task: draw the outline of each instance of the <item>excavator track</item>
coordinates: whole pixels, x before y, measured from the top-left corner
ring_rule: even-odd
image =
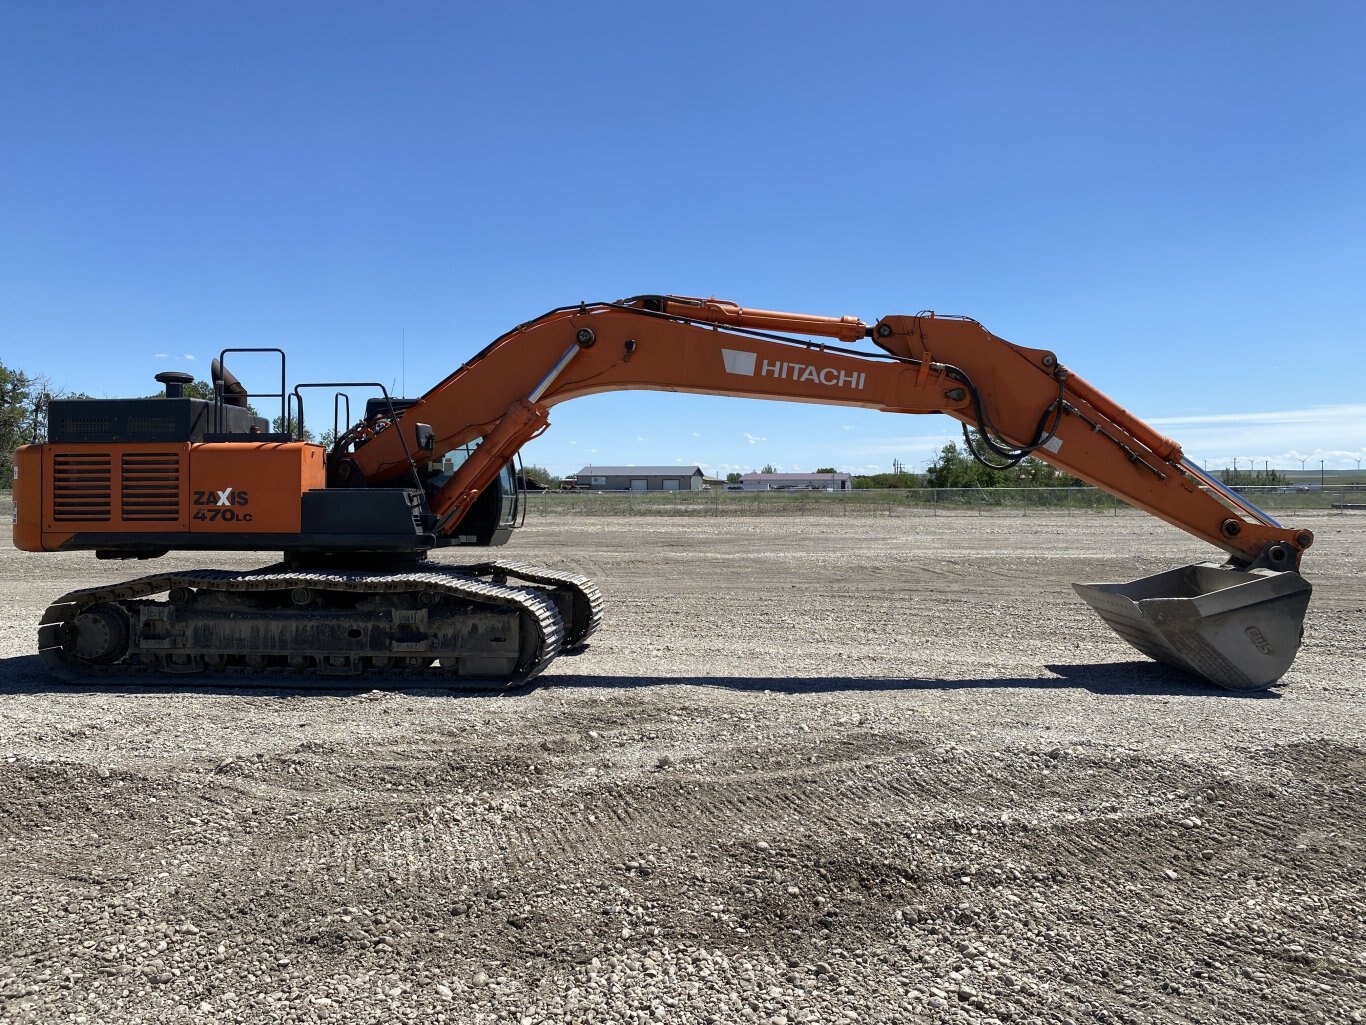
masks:
[[[601,620],[601,596],[590,582],[517,565],[487,564],[471,568],[431,565],[414,572],[319,572],[274,566],[252,571],[197,570],[147,576],[114,585],[69,592],[48,608],[39,626],[39,652],[54,675],[66,682],[85,685],[202,684],[233,686],[315,686],[328,688],[430,686],[493,690],[521,685],[537,676],[564,648],[567,633],[554,589],[565,591],[589,613],[575,631],[579,644]],[[526,579],[528,586],[506,583],[508,579]]]
[[[555,572],[509,560],[499,560],[461,568],[462,571],[479,577],[489,576],[502,583],[514,580],[565,592],[570,596],[571,605],[568,610],[561,608],[565,621],[565,637],[562,648],[566,651],[581,648],[602,623],[604,602],[600,589],[591,579],[580,575]]]

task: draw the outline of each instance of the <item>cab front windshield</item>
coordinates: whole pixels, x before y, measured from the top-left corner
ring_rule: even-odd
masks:
[[[477,446],[480,439],[475,440],[447,452],[440,458],[429,462],[423,475],[426,490],[429,495],[433,494],[448,482]],[[515,522],[517,514],[518,492],[513,467],[511,463],[503,466],[499,474],[497,488],[500,496],[498,521],[505,525]]]

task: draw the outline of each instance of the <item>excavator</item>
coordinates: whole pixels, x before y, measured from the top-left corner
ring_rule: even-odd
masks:
[[[1314,534],[1282,525],[1184,456],[1181,448],[1062,365],[1054,351],[1008,343],[972,319],[924,313],[864,320],[748,309],[728,301],[665,294],[560,307],[508,330],[418,399],[398,398],[375,382],[318,382],[287,388],[283,349],[224,349],[213,363],[213,398],[187,397],[188,374],[163,372],[164,397],[53,400],[45,443],[19,448],[14,463],[15,545],[33,552],[93,550],[99,559],[151,559],[169,552],[280,551],[281,561],[252,571],[176,570],[63,594],[46,610],[38,627],[38,652],[57,679],[83,685],[161,684],[508,687],[531,681],[560,654],[582,648],[603,620],[603,597],[590,579],[498,559],[459,565],[430,557],[440,548],[497,546],[507,542],[525,511],[515,472],[519,449],[547,429],[551,407],[580,396],[629,388],[864,407],[903,414],[944,413],[960,421],[972,455],[997,467],[1036,457],[1220,548],[1226,556],[1125,583],[1074,584],[1077,593],[1123,638],[1143,653],[1224,688],[1256,691],[1280,681],[1298,653],[1312,587],[1298,570]],[[250,392],[226,366],[229,354],[264,353],[280,365],[279,391]],[[308,389],[331,390],[335,436],[326,447],[301,440]],[[283,431],[273,433],[248,400],[279,398]],[[364,414],[351,417],[352,388],[368,388]]]

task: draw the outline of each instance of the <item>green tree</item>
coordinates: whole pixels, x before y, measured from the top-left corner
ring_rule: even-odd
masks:
[[[1289,483],[1289,478],[1278,471],[1266,469],[1262,470],[1226,469],[1218,476],[1222,483],[1229,487],[1268,487],[1283,486]]]
[[[727,483],[741,483],[743,475],[737,471],[732,471],[727,474],[726,479]]]
[[[12,465],[13,453],[17,448],[34,440],[35,401],[33,380],[21,371],[9,369],[0,362],[0,487],[8,488],[12,480]]]
[[[1046,463],[1031,456],[1026,458],[1013,472],[1014,476],[1009,486],[1030,487],[1071,487],[1079,484],[1078,479]]]
[[[282,416],[277,416],[271,420],[271,431],[275,433],[289,433],[297,440],[307,442],[316,442],[316,438],[312,431],[306,427],[300,428],[297,419],[291,417],[287,419]]]
[[[212,385],[206,381],[196,380],[183,386],[183,397],[202,399],[211,401],[215,398]],[[165,389],[163,388],[145,398],[162,398],[166,397]]]
[[[823,474],[828,473],[834,473],[839,472],[833,467],[823,467],[815,469],[815,473]]]
[[[26,374],[22,371],[8,368],[0,362],[0,488],[10,488],[13,477],[13,454],[18,447],[45,441],[47,430],[47,409],[53,397],[86,398],[90,396],[59,393],[54,397],[48,378]]]
[[[851,483],[853,488],[859,490],[915,489],[928,486],[924,475],[903,472],[895,472],[852,476]]]
[[[1068,487],[1078,483],[1075,478],[1029,455],[1014,467],[998,468],[984,465],[972,456],[970,452],[951,443],[943,448],[938,459],[929,469],[927,476],[929,486],[937,488]],[[970,436],[977,451],[986,452],[978,432],[970,429]]]
[[[549,488],[558,488],[561,483],[561,479],[550,472],[546,467],[526,463],[522,469],[525,476],[538,482]]]
[[[979,488],[1001,486],[1006,472],[984,466],[972,457],[970,453],[960,449],[953,441],[944,446],[937,460],[929,468],[926,474],[928,485],[933,488]]]
[[[771,463],[766,463],[760,472],[766,474],[772,474],[777,472],[774,467]]]
[[[202,380],[196,380],[183,386],[183,397],[211,401],[215,401],[215,396],[212,384]],[[165,388],[147,397],[152,398],[165,398]],[[248,403],[246,407],[253,416],[260,415],[252,404]],[[69,396],[73,397],[89,397],[87,396]]]

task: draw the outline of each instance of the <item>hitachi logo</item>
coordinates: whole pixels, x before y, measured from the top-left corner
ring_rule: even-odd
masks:
[[[759,375],[797,382],[811,382],[827,386],[862,390],[865,384],[866,374],[859,371],[846,371],[828,367],[823,368],[808,364],[767,359],[759,360],[756,353],[724,349],[722,353],[725,368],[728,373],[745,376],[755,376],[757,371]]]
[[[1244,631],[1256,648],[1264,654],[1273,654],[1275,649],[1258,627],[1254,625],[1249,627]]]

